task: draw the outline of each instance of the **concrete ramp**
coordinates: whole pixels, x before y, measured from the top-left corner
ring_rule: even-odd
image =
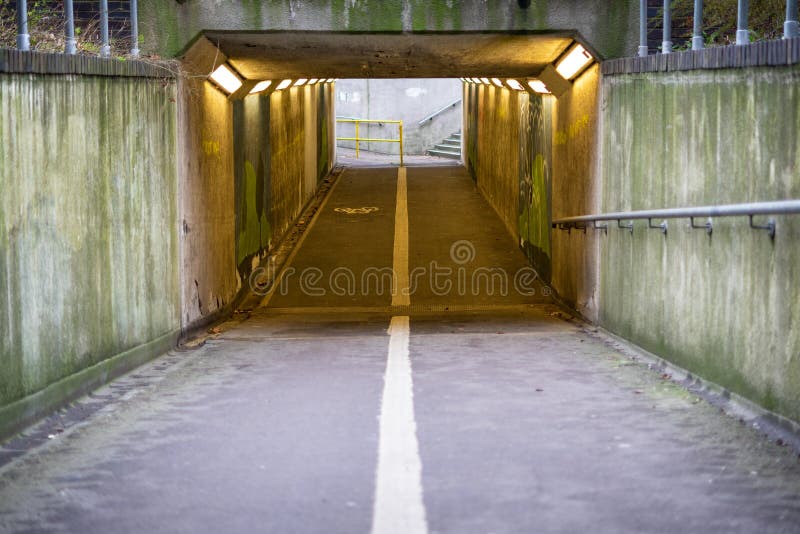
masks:
[[[261,303],[269,309],[354,310],[384,311],[399,314],[417,311],[472,311],[551,303],[549,288],[542,284],[496,214],[482,196],[464,168],[459,166],[444,166],[396,168],[388,167],[349,168],[342,174],[273,290]]]

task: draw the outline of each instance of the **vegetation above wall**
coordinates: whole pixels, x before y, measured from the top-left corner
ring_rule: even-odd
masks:
[[[706,46],[727,46],[735,43],[737,26],[737,2],[730,0],[705,0],[703,8],[703,34]],[[779,39],[783,36],[783,26],[785,15],[785,0],[751,0],[749,10],[748,22],[751,41]],[[674,0],[672,4],[673,14],[673,40],[677,49],[690,48],[693,23],[694,0]],[[650,19],[650,28],[660,31],[663,27],[663,9],[659,9],[656,17]]]
[[[28,2],[28,30],[30,37],[31,50],[41,52],[59,53],[65,50],[65,18],[63,8],[63,2],[50,0],[36,0]],[[75,11],[75,40],[78,54],[98,55],[102,44],[98,9],[93,5],[91,10]],[[109,41],[112,56],[120,59],[128,56],[132,47],[130,32],[129,16],[127,12],[110,13],[109,22]],[[12,0],[0,0],[0,47],[15,48],[17,32],[16,11],[16,2]]]

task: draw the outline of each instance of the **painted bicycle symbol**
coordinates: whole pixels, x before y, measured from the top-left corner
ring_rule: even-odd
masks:
[[[335,208],[334,211],[351,215],[363,215],[378,211],[380,208],[372,206],[374,207],[369,207],[349,208],[343,207]]]

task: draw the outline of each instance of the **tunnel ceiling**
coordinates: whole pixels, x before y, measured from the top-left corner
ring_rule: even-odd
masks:
[[[573,40],[570,33],[555,33],[512,34],[504,33],[438,33],[434,34],[392,33],[276,32],[230,32],[206,31],[205,36],[228,56],[229,62],[247,79],[270,79],[308,77],[332,78],[378,78],[492,76],[522,77],[535,76],[549,63],[555,60]]]

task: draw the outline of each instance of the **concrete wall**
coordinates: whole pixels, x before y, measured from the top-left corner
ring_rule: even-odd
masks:
[[[236,218],[236,263],[240,276],[244,279],[255,264],[287,230],[316,191],[320,180],[324,178],[332,168],[334,150],[330,133],[332,126],[330,101],[334,84],[316,84],[312,86],[295,87],[265,95],[252,95],[234,103],[234,131]]]
[[[800,421],[800,329],[795,318],[800,316],[800,216],[775,217],[779,228],[773,242],[764,231],[749,229],[747,218],[717,218],[711,238],[702,230],[691,229],[687,220],[670,220],[667,236],[639,221],[632,234],[611,224],[607,234],[593,230],[551,231],[551,284],[561,299],[589,319],[656,354],[786,417]],[[578,77],[572,88],[553,104],[550,131],[552,153],[551,218],[595,213],[800,198],[800,83],[800,66],[616,75],[601,79],[597,65]],[[523,217],[518,226],[513,225],[514,202],[522,198],[510,177],[521,164],[511,147],[522,146],[526,137],[536,146],[540,128],[525,129],[523,95],[472,84],[465,91],[465,159],[482,192],[502,217],[511,234],[521,242],[536,269],[546,278],[547,255],[531,254],[523,233]],[[532,180],[533,198],[546,189]],[[543,229],[544,215],[526,227]]]
[[[0,436],[4,436],[80,394],[174,346],[180,335],[225,315],[248,290],[247,274],[291,225],[331,168],[335,157],[331,84],[309,86],[233,101],[196,72],[208,72],[203,49],[181,65],[188,76],[153,78],[173,65],[139,69],[136,62],[112,63],[86,61],[84,67],[104,75],[0,74],[0,400]],[[60,68],[72,60],[33,54],[28,59],[36,69]]]
[[[246,97],[242,100],[231,100],[201,74],[210,72],[214,61],[219,59],[212,45],[204,42],[182,59],[182,68],[190,75],[181,78],[182,95],[179,122],[181,137],[182,324],[185,330],[210,321],[230,311],[232,306],[248,289],[248,275],[289,227],[316,190],[318,182],[332,168],[334,149],[331,136],[331,84],[319,84]]]
[[[456,79],[441,78],[437,79],[341,79],[336,82],[336,115],[342,117],[373,119],[404,120],[404,154],[421,155],[452,134],[461,130],[462,116],[462,107],[460,103],[444,111],[420,127],[419,121],[462,98],[461,91],[462,83]],[[397,139],[397,125],[373,125],[361,124],[359,136],[366,137]],[[399,145],[395,143],[361,143],[361,149],[382,153],[399,154]],[[354,124],[343,123],[337,126],[340,137],[354,137]],[[339,141],[338,146],[353,148],[355,142]]]
[[[600,207],[599,201],[600,181],[597,168],[599,154],[597,149],[599,116],[599,66],[594,65],[575,80],[571,89],[561,96],[554,107],[554,117],[552,137],[553,151],[553,181],[552,212],[553,218],[593,213],[597,213]],[[573,231],[569,234],[559,231],[552,231],[553,266],[551,283],[562,300],[590,320],[597,320],[597,259],[598,251],[595,233],[590,230],[585,233]]]
[[[181,320],[184,328],[222,312],[234,299],[241,286],[236,269],[235,246],[235,229],[236,215],[234,195],[233,118],[232,106],[227,97],[209,82],[199,78],[181,77],[179,107],[180,154],[181,254]]]
[[[500,216],[509,232],[525,253],[541,277],[549,282],[551,269],[550,224],[550,202],[552,187],[552,143],[551,139],[553,98],[549,96],[533,95],[490,85],[464,84],[464,160],[479,189]]]
[[[0,433],[54,406],[54,398],[62,401],[77,388],[68,378],[83,374],[84,382],[114,373],[115,365],[129,365],[165,350],[176,340],[180,323],[176,102],[174,81],[129,78],[0,74]],[[22,402],[35,396],[38,402]]]
[[[607,328],[664,357],[790,418],[800,420],[800,289],[800,216],[777,217],[777,233],[773,242],[763,231],[749,229],[747,218],[715,218],[713,235],[689,228],[686,220],[670,220],[667,237],[638,225],[632,235],[624,231],[611,231],[600,243],[599,321]],[[800,198],[800,67],[787,67],[609,76],[602,83],[603,118],[600,152],[602,164],[602,211],[748,202]]]
[[[619,0],[603,3],[601,10],[594,0],[538,1],[525,8],[510,0],[361,0],[357,2],[345,0],[272,0],[268,2],[237,0],[221,2],[217,0],[188,0],[184,2],[165,2],[161,0],[139,0],[140,30],[143,36],[143,49],[171,58],[181,52],[203,30],[275,30],[353,32],[492,31],[575,31],[587,39],[603,57],[618,57],[636,52],[638,3],[628,0]]]

